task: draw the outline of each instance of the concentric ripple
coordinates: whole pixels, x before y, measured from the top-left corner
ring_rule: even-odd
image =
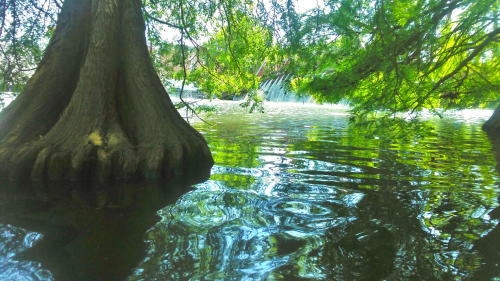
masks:
[[[201,123],[196,125],[208,141],[216,163],[210,179],[159,212],[161,221],[145,235],[149,250],[148,255],[128,280],[363,280],[459,280],[471,277],[486,278],[480,270],[485,264],[497,262],[488,258],[476,244],[493,232],[498,222],[488,214],[498,206],[499,187],[492,144],[479,128],[489,113],[484,111],[455,113],[444,119],[428,119],[424,124],[432,128],[427,136],[410,130],[404,138],[396,138],[387,130],[372,134],[348,122],[348,114],[339,108],[269,105],[265,115],[255,114],[247,115],[228,105],[218,114],[206,117],[212,126]],[[500,268],[497,273],[490,271],[490,277],[500,273]]]

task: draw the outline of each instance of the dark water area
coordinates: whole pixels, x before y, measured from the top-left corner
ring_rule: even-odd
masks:
[[[56,191],[19,192],[14,188],[0,188],[0,280],[8,280],[9,276],[29,276],[24,280],[77,280],[70,277],[76,272],[81,280],[408,280],[500,280],[499,179],[494,151],[500,151],[500,139],[489,139],[479,128],[491,112],[471,111],[450,114],[443,119],[428,118],[423,122],[433,128],[428,135],[411,130],[396,138],[397,132],[382,130],[375,134],[352,124],[345,110],[331,107],[276,105],[266,106],[266,114],[245,114],[236,106],[224,105],[221,111],[205,118],[211,125],[200,122],[193,124],[207,139],[215,160],[209,180],[190,188],[188,183],[175,183],[167,188],[149,186],[90,191],[62,187],[61,195]]]
[[[72,280],[123,280],[132,273],[137,263],[145,257],[146,245],[143,238],[145,232],[159,221],[157,211],[165,206],[174,204],[179,197],[192,189],[193,184],[207,179],[209,175],[208,171],[186,178],[179,178],[167,183],[116,184],[112,186],[86,185],[71,183],[62,183],[46,185],[37,185],[29,183],[0,183],[0,280]]]

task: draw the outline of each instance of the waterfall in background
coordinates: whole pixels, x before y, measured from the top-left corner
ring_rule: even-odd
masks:
[[[297,97],[295,93],[286,90],[286,85],[287,81],[291,78],[291,75],[287,74],[276,78],[268,80],[262,83],[260,88],[264,93],[267,101],[276,102],[287,102],[310,103],[314,103],[314,99],[311,97]]]

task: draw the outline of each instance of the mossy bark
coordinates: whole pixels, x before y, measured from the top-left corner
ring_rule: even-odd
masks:
[[[16,180],[29,177],[33,180],[56,180],[67,179],[81,181],[96,179],[101,181],[170,178],[200,168],[211,167],[213,161],[205,139],[178,114],[155,71],[150,60],[145,38],[145,29],[140,0],[66,0],[63,5],[54,34],[48,46],[42,61],[18,98],[0,113],[0,176]]]

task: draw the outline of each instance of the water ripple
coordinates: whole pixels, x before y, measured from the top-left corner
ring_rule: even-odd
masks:
[[[8,225],[0,224],[0,280],[30,280],[37,281],[42,280],[47,281],[54,280],[50,271],[41,267],[41,264],[37,262],[25,261],[16,260],[15,256],[29,248],[33,247],[35,243],[41,239],[42,235],[38,233],[28,231],[24,229]]]
[[[482,254],[473,248],[475,242],[489,235],[499,222],[489,217],[489,212],[498,206],[497,197],[500,193],[491,144],[479,127],[485,117],[465,117],[455,114],[452,118],[434,119],[429,117],[425,124],[432,127],[430,135],[408,132],[407,138],[395,138],[387,131],[372,136],[348,121],[345,111],[333,108],[271,107],[265,115],[245,115],[227,107],[225,112],[207,119],[217,125],[210,127],[201,123],[196,127],[203,132],[212,150],[215,162],[210,180],[196,186],[196,190],[182,196],[177,203],[159,211],[161,221],[146,234],[150,252],[130,280],[395,280],[445,280],[469,278],[481,268]]]

